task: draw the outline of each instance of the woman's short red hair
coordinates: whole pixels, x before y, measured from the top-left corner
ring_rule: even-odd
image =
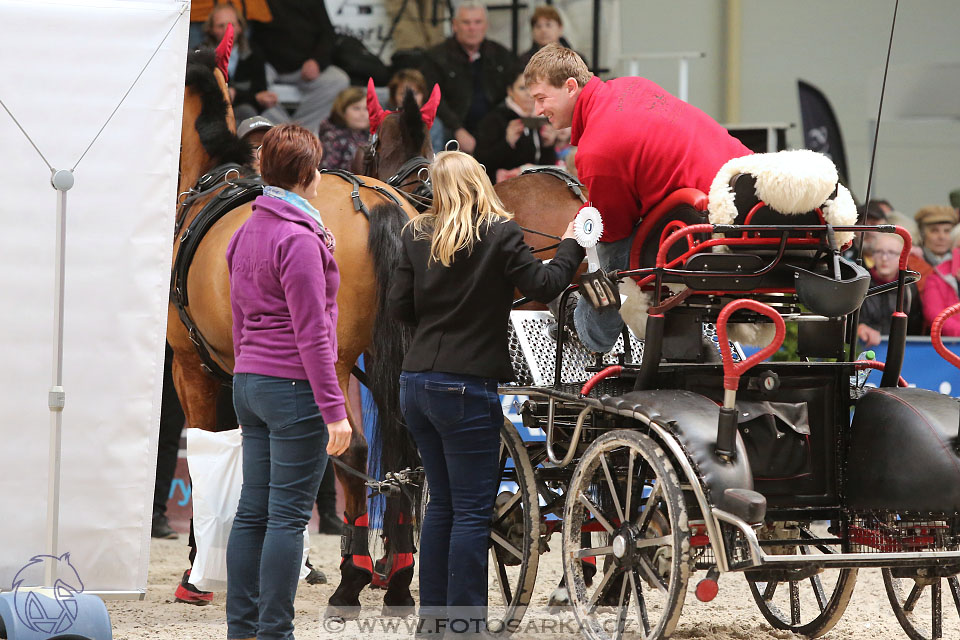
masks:
[[[289,190],[298,187],[306,187],[312,182],[322,159],[323,151],[319,139],[311,131],[297,124],[284,124],[271,128],[263,138],[260,154],[261,175],[265,184]]]

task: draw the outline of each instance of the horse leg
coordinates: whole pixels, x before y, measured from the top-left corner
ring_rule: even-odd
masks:
[[[171,370],[173,380],[186,420],[188,428],[202,428],[208,430],[214,430],[216,423],[216,401],[220,382],[200,368],[201,361],[190,343],[184,348],[175,343],[171,343],[174,352]],[[189,555],[190,568],[186,570],[175,592],[175,601],[198,605],[205,605],[212,601],[213,593],[201,591],[191,584],[189,580],[192,567],[197,551],[192,518],[189,541],[190,550]]]
[[[343,489],[345,499],[344,530],[341,540],[341,580],[336,590],[330,597],[325,617],[357,618],[360,610],[359,592],[372,581],[373,568],[368,548],[367,487],[363,479],[337,466],[335,471]],[[348,450],[339,456],[339,460],[359,472],[366,473],[368,448],[360,416],[356,416],[349,401],[346,408],[352,431],[351,440]],[[345,372],[338,361],[338,377],[341,389],[347,390],[349,376],[349,368]]]
[[[394,538],[385,541],[385,568],[386,578],[381,581],[386,590],[381,615],[403,617],[415,612],[415,602],[410,592],[410,587],[414,574],[414,552],[412,514],[412,507],[409,500],[404,496],[389,498],[384,521],[396,522]]]

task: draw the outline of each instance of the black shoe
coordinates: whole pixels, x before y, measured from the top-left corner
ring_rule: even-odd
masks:
[[[168,520],[166,516],[161,515],[153,517],[151,535],[153,538],[164,539],[178,539],[179,535],[175,530],[170,527]]]
[[[319,516],[319,526],[318,531],[320,534],[333,535],[342,535],[343,531],[343,524],[342,520],[332,513],[321,513]]]
[[[304,579],[307,583],[312,585],[323,584],[327,584],[327,579],[324,573],[317,569],[312,566],[308,575]]]

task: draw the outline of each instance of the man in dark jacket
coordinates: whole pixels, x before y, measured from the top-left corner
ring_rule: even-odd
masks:
[[[509,77],[516,60],[512,53],[501,45],[486,39],[488,23],[485,5],[472,0],[460,4],[452,22],[454,35],[428,51],[423,70],[428,86],[440,84],[442,99],[437,115],[451,137],[455,138],[464,152],[473,153],[476,145],[475,137],[480,120],[494,107],[504,100],[507,86],[514,79]]]
[[[253,40],[269,64],[278,72],[276,83],[296,85],[301,93],[300,103],[293,115],[293,119],[312,131],[316,131],[321,121],[327,118],[337,95],[351,84],[349,76],[341,69],[332,64],[335,33],[323,0],[269,0],[268,5],[273,17],[270,23],[255,23]],[[273,109],[267,114],[275,123],[284,119]]]

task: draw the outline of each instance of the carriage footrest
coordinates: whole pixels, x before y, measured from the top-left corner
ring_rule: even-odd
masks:
[[[766,510],[766,498],[756,491],[740,488],[728,488],[724,490],[725,506],[729,511],[749,524],[761,523],[764,519]]]

